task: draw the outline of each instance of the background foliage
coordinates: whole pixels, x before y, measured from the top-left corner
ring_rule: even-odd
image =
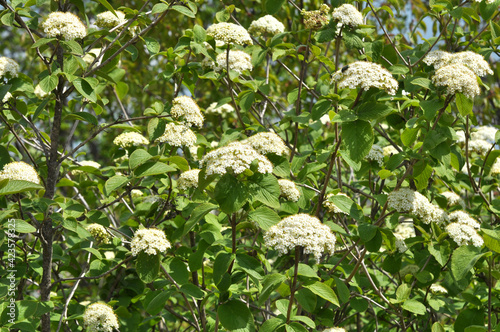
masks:
[[[112,305],[123,331],[218,331],[321,331],[334,325],[357,331],[499,331],[499,259],[500,247],[498,177],[488,173],[499,153],[495,142],[486,156],[467,152],[455,133],[463,129],[467,134],[479,125],[498,125],[500,67],[498,63],[500,35],[498,1],[492,3],[449,0],[368,2],[352,2],[365,16],[365,24],[337,38],[335,21],[315,32],[304,28],[300,9],[319,10],[321,1],[120,1],[86,1],[2,0],[0,55],[15,59],[21,66],[19,77],[0,81],[0,100],[9,92],[15,97],[0,106],[0,166],[19,159],[34,166],[43,179],[43,188],[24,187],[2,182],[0,218],[6,230],[8,218],[16,218],[16,322],[8,323],[7,234],[0,234],[1,265],[0,320],[1,330],[81,331],[85,306],[98,300]],[[411,187],[448,212],[455,210],[440,193],[450,190],[462,195],[468,212],[482,224],[483,247],[458,246],[438,224],[425,224],[413,215],[417,235],[405,241],[408,248],[403,254],[396,249],[394,232],[399,222],[409,216],[387,209],[387,195],[402,185]],[[185,192],[176,188],[179,173],[198,166],[201,157],[215,148],[265,130],[277,132],[292,150],[290,158],[269,156],[275,167],[272,175],[200,177],[199,188]],[[204,30],[213,23],[227,21],[249,27],[251,22],[270,13],[285,25],[285,34],[254,39],[254,44],[241,49],[252,56],[253,71],[240,74],[211,71],[200,63],[222,51]],[[460,95],[448,99],[431,81],[434,69],[420,60],[434,47],[451,52],[471,50],[484,56],[495,73],[482,78],[482,95],[472,101]],[[300,212],[317,216],[337,234],[337,253],[323,256],[320,262],[298,250],[282,257],[263,243],[263,233],[283,218]],[[174,97],[190,94],[203,109],[214,102],[236,106],[242,117],[206,115],[204,127],[197,130],[197,149],[173,148],[153,142],[163,133]],[[381,90],[337,89],[330,75],[353,61],[368,60],[388,68],[401,85],[394,98]],[[72,42],[45,38],[39,24],[54,10],[75,12],[90,29],[86,38]],[[129,240],[141,226],[162,228],[173,247],[160,256],[131,256]],[[97,13],[112,9],[124,11],[130,25],[139,27],[138,36],[93,27]],[[119,133],[134,130],[151,140],[149,146],[121,149],[111,142]],[[277,178],[291,179],[297,184],[302,196],[296,204],[280,198]],[[373,144],[398,147],[397,153],[385,157],[382,165],[365,158]],[[90,223],[103,224],[114,236],[110,244],[97,243],[85,228]],[[333,214],[321,207],[326,194],[341,191],[349,196],[334,201],[347,214]],[[81,58],[93,48],[106,49],[101,63],[89,68]],[[429,292],[433,282],[446,287],[447,295]],[[101,169],[78,165],[83,159],[101,163]],[[33,93],[37,83],[50,95],[41,99]],[[131,190],[139,189],[144,196],[132,197]],[[331,1],[332,9],[343,3]],[[462,172],[467,159],[471,166]],[[328,114],[328,123],[319,119]]]

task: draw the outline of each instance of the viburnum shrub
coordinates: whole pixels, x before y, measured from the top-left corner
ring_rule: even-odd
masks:
[[[500,126],[500,0],[361,1],[277,0],[208,1],[0,0],[0,292],[0,332],[15,331],[236,331],[240,332],[367,331],[500,331]]]

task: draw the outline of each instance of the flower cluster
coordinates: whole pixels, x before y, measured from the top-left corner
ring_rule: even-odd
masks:
[[[40,179],[35,169],[30,165],[24,162],[20,161],[18,162],[11,162],[5,165],[4,166],[2,171],[0,171],[0,180],[8,179],[11,180],[19,180],[26,181],[38,184],[40,184]]]
[[[469,151],[473,151],[484,156],[488,151],[491,147],[491,144],[486,141],[487,140],[479,139],[473,139],[468,141],[468,147]]]
[[[256,37],[262,35],[262,34],[272,36],[284,32],[285,28],[283,24],[271,15],[266,15],[252,22],[250,26],[248,31]]]
[[[137,198],[143,196],[144,194],[141,190],[137,189],[132,189],[130,193],[131,197],[133,198]]]
[[[92,167],[96,169],[98,169],[102,166],[100,164],[94,161],[87,161],[83,160],[85,161],[78,161],[79,166],[88,166]],[[80,170],[73,170],[72,172],[74,175],[83,174],[84,172]]]
[[[19,72],[19,65],[17,62],[10,58],[6,57],[0,57],[0,78],[4,77],[9,78],[17,77]]]
[[[380,167],[384,166],[383,165],[384,153],[384,151],[379,145],[373,144],[371,149],[367,156],[365,157],[369,160],[372,160],[377,162]]]
[[[190,129],[186,126],[181,124],[181,125],[173,123],[167,123],[165,127],[165,131],[163,135],[156,139],[157,142],[163,143],[167,143],[172,146],[176,146],[178,147],[185,146],[189,147],[194,145],[197,139],[195,133]]]
[[[347,68],[343,68],[332,75],[332,81],[338,82],[338,87],[341,89],[346,88],[353,89],[359,86],[365,91],[372,87],[385,90],[389,95],[395,95],[398,88],[398,82],[393,77],[389,71],[378,64],[364,61],[358,61],[347,66]]]
[[[37,98],[42,99],[47,98],[45,97],[49,96],[49,93],[45,92],[40,86],[39,84],[35,86],[34,93],[35,94]]]
[[[9,92],[8,91],[2,99],[2,103],[6,103],[14,96]]]
[[[223,22],[221,23],[213,24],[206,30],[207,34],[212,37],[217,41],[221,41],[227,44],[234,44],[241,45],[252,44],[252,40],[249,34],[246,29],[238,25],[230,23]]]
[[[397,154],[400,152],[392,145],[387,145],[389,146],[385,146],[382,150],[383,154],[384,157],[388,156],[389,157],[393,155]]]
[[[218,107],[215,106],[217,106],[217,102],[215,102],[210,104],[210,105],[205,111],[206,114],[213,114],[220,115],[223,117],[227,115],[227,114],[231,114],[235,111],[233,106],[229,104],[225,104]]]
[[[101,28],[104,28],[111,29],[125,22],[126,22],[125,15],[122,11],[115,11],[115,15],[114,13],[110,11],[106,11],[97,15],[97,18],[95,22],[95,25]]]
[[[293,181],[288,180],[284,179],[279,179],[278,182],[280,186],[280,196],[284,197],[287,200],[291,201],[296,202],[299,200],[300,196],[300,192]]]
[[[149,144],[149,140],[147,139],[142,135],[136,132],[126,132],[117,136],[113,141],[114,144],[119,146],[123,148],[126,148],[134,146],[145,145]]]
[[[338,327],[332,327],[334,328],[329,328],[322,331],[324,332],[347,332],[344,328]]]
[[[330,200],[331,197],[342,195],[343,196],[348,197],[346,194],[342,193],[335,194],[331,193],[329,193],[325,198],[323,202],[323,206],[330,212],[333,213],[337,213],[348,214],[339,208],[331,201]]]
[[[86,52],[82,59],[87,65],[91,65],[97,57],[98,57],[102,50],[101,48],[93,48]],[[100,65],[102,61],[102,56],[96,64],[98,66]]]
[[[428,224],[432,222],[441,223],[448,220],[448,215],[436,205],[432,204],[425,196],[408,188],[400,188],[399,190],[391,192],[388,196],[387,203],[388,203],[388,207],[394,209],[399,212],[410,213],[420,218],[424,223]]]
[[[277,224],[273,226],[265,233],[264,237],[265,245],[276,249],[280,255],[286,254],[298,246],[303,247],[306,254],[313,254],[316,260],[319,260],[324,252],[331,254],[334,253],[336,238],[328,226],[322,224],[318,218],[305,214],[296,214],[283,219]]]
[[[446,226],[446,230],[450,236],[459,246],[471,244],[477,247],[481,247],[484,242],[483,238],[477,233],[477,230],[480,229],[480,224],[467,213],[460,210],[461,211],[456,211],[450,214],[449,219],[453,222]]]
[[[164,232],[158,229],[138,229],[135,233],[133,238],[131,242],[131,251],[133,256],[137,256],[141,251],[149,255],[156,255],[165,251],[172,246],[168,240],[167,240]]]
[[[447,289],[440,285],[436,284],[432,284],[430,287],[430,291],[434,294],[448,294]]]
[[[238,142],[233,142],[228,145],[217,149],[210,152],[200,161],[200,165],[206,167],[206,176],[217,174],[223,175],[230,169],[235,174],[240,174],[249,169],[253,161],[257,159],[258,172],[263,174],[272,172],[273,166],[269,160],[249,145]]]
[[[496,141],[495,137],[498,130],[496,127],[490,126],[481,126],[476,128],[476,130],[471,133],[471,140],[475,140],[479,139],[484,140],[493,145]]]
[[[449,191],[441,193],[447,200],[447,202],[449,206],[460,205],[463,207],[461,208],[465,208],[465,203],[460,196],[453,192]]]
[[[118,320],[116,315],[113,310],[110,306],[104,303],[93,303],[87,307],[83,315],[84,325],[87,331],[94,332],[111,332],[114,330],[118,330],[119,326]]]
[[[496,159],[492,166],[490,171],[490,175],[496,175],[500,174],[500,158],[496,158]]]
[[[186,190],[190,188],[197,188],[198,186],[198,181],[200,170],[198,169],[191,169],[193,170],[186,171],[181,174],[178,179],[177,184],[179,189],[182,190]]]
[[[493,73],[487,61],[479,54],[469,51],[459,52],[454,54],[438,50],[430,52],[424,59],[424,62],[429,65],[433,65],[436,70],[444,66],[454,64],[459,64],[464,66],[468,68],[473,71],[475,75],[482,77]]]
[[[62,36],[66,40],[73,40],[79,38],[84,38],[87,34],[87,30],[85,26],[77,16],[71,13],[67,12],[52,12],[41,25],[41,27],[48,38]]]
[[[334,9],[332,15],[332,19],[338,21],[338,27],[341,27],[345,25],[352,27],[356,27],[359,25],[363,24],[363,17],[361,13],[352,5],[348,4],[344,4],[339,7]]]
[[[480,90],[475,73],[464,65],[460,64],[453,64],[440,67],[432,78],[433,83],[437,86],[443,86],[447,88],[447,95],[453,95],[460,92],[469,98],[473,98],[480,94]]]
[[[405,252],[408,249],[405,242],[403,241],[406,239],[411,238],[416,236],[415,230],[413,224],[413,222],[402,222],[404,223],[397,224],[399,225],[395,228],[394,235],[396,239],[395,243],[397,250],[401,253]]]
[[[195,101],[191,97],[185,96],[180,96],[175,98],[172,102],[171,115],[173,118],[183,122],[185,125],[190,127],[192,125],[199,127],[203,127],[204,117],[199,107]]]
[[[253,65],[251,63],[251,56],[243,51],[237,50],[230,50],[228,58],[227,56],[227,52],[223,52],[217,55],[215,65],[211,59],[207,58],[204,64],[209,67],[217,71],[227,70],[228,65],[227,60],[229,57],[229,69],[236,72],[240,74],[246,70],[250,71],[253,69]]]
[[[303,15],[304,19],[304,24],[306,29],[318,30],[329,22],[328,13],[330,11],[330,7],[326,4],[322,4],[319,10],[309,11],[302,10],[301,14]]]
[[[105,244],[109,244],[111,236],[110,236],[105,227],[101,225],[96,223],[92,223],[86,227],[87,231],[99,242],[101,242]]]
[[[282,138],[276,134],[272,132],[263,132],[253,135],[243,142],[250,145],[261,154],[268,154],[272,153],[281,156],[289,156],[290,152],[289,148],[285,144]]]

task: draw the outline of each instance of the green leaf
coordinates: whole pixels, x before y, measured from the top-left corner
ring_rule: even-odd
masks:
[[[36,232],[36,228],[34,227],[30,224],[23,220],[19,219],[15,219],[15,229],[16,233],[31,233]]]
[[[343,34],[343,39],[348,49],[362,49],[364,46],[362,39],[357,35],[354,33],[344,30],[342,34]]]
[[[137,149],[130,155],[129,160],[129,165],[132,170],[136,169],[139,166],[143,164],[153,158],[146,150],[142,149]]]
[[[278,317],[276,317],[265,321],[263,325],[260,327],[259,332],[274,332],[279,330],[279,328],[285,324],[285,321]]]
[[[227,173],[223,175],[215,186],[214,195],[215,200],[218,202],[220,207],[222,211],[229,215],[238,210],[244,205],[249,197],[248,188],[242,183],[236,179],[233,175]]]
[[[279,223],[281,219],[278,214],[274,211],[267,207],[262,206],[253,211],[249,212],[249,219],[254,221],[265,231],[266,231],[275,224]]]
[[[315,309],[317,304],[317,296],[308,289],[306,288],[300,288],[295,294],[295,298],[296,298],[298,303],[302,306],[302,308],[308,312],[312,313]]]
[[[415,85],[423,87],[427,89],[429,89],[431,85],[431,80],[430,80],[426,78],[417,77],[419,78],[414,78],[411,82],[412,85]]]
[[[359,119],[368,121],[375,120],[382,118],[393,112],[393,108],[387,105],[379,103],[366,103],[361,105],[357,113]]]
[[[433,99],[431,100],[420,101],[420,106],[424,112],[424,115],[427,120],[432,120],[438,112],[444,105],[444,101],[438,100]]]
[[[470,245],[466,246],[462,246],[458,248],[453,252],[451,262],[451,269],[452,275],[455,281],[459,281],[464,278],[467,274],[473,267],[478,260],[485,254],[480,254],[480,248],[479,248]]]
[[[449,255],[451,254],[451,250],[449,244],[450,243],[446,241],[441,243],[437,244],[430,243],[428,247],[429,252],[436,260],[442,267],[448,262]]]
[[[190,283],[186,283],[188,284],[182,285],[182,287],[180,289],[181,292],[196,299],[198,299],[200,300],[204,298],[206,294],[206,292],[201,289],[199,289],[201,288]]]
[[[481,229],[481,230],[483,234],[483,237],[485,245],[491,250],[495,252],[500,253],[500,231],[496,230],[491,230],[484,228]]]
[[[122,187],[128,183],[129,181],[127,177],[120,175],[115,175],[107,180],[105,184],[105,191],[107,196],[108,196],[114,191]]]
[[[185,223],[183,232],[183,236],[187,234],[192,228],[197,223],[202,220],[205,216],[207,214],[211,211],[217,208],[217,205],[209,203],[203,203],[199,205],[192,211],[192,212],[190,217],[186,223]]]
[[[356,162],[363,160],[369,153],[373,143],[374,137],[372,128],[369,122],[361,120],[357,120],[352,122],[342,124],[342,129],[341,136],[349,158]]]
[[[165,12],[169,7],[169,6],[163,3],[158,3],[153,6],[151,14],[153,15]]]
[[[411,147],[414,143],[418,135],[419,131],[419,129],[417,128],[406,128],[403,132],[401,136],[401,140],[403,144],[407,147]]]
[[[472,114],[473,104],[473,100],[470,99],[464,95],[460,93],[457,93],[455,97],[455,102],[460,114],[465,117],[467,115]]]
[[[183,262],[178,258],[174,257],[175,258],[168,259],[166,263],[164,263],[164,266],[166,270],[170,275],[178,284],[183,285],[189,282],[189,272],[185,263]]]
[[[73,40],[66,41],[62,40],[60,42],[63,47],[64,47],[72,53],[76,54],[77,55],[83,55],[83,50],[79,43]]]
[[[378,228],[377,226],[365,223],[361,223],[358,227],[358,229],[359,235],[362,241],[366,243],[367,242],[374,238],[377,233]]]
[[[313,320],[306,316],[293,316],[291,320],[294,321],[299,321],[305,323],[309,328],[313,329],[317,326],[316,325]]]
[[[265,3],[265,8],[267,13],[271,15],[273,15],[277,13],[281,8],[286,1],[287,0],[267,0]]]
[[[136,177],[142,177],[154,175],[163,174],[176,171],[177,170],[173,167],[169,165],[165,164],[161,162],[148,162],[140,166],[135,169],[134,173]]]
[[[160,293],[153,298],[148,304],[146,308],[146,312],[151,315],[157,315],[163,308],[166,304],[169,299],[172,295],[172,291],[168,290]]]
[[[224,304],[220,305],[217,311],[219,316],[220,322],[223,327],[229,331],[238,332],[251,332],[255,331],[253,317],[248,307],[242,302],[238,300],[230,300]]]
[[[422,160],[418,162],[417,162],[414,167],[414,175],[413,175],[416,186],[418,191],[425,189],[428,185],[429,178],[431,177],[433,171],[432,167]]]
[[[71,120],[77,120],[90,123],[91,124],[97,127],[98,123],[98,122],[97,118],[93,115],[89,113],[85,112],[77,112],[75,113],[71,113],[64,117],[64,121]]]
[[[84,250],[94,255],[97,259],[102,260],[103,256],[102,255],[97,249],[93,248],[89,248],[91,247],[87,248],[81,248]]]
[[[485,314],[483,308],[479,309],[466,309],[460,312],[455,322],[454,327],[454,332],[465,332],[466,328],[472,326],[470,325],[475,325],[484,326],[484,320]]]
[[[77,78],[72,82],[77,91],[83,96],[93,102],[97,102],[97,97],[95,92],[90,83],[84,78]]]
[[[0,190],[0,196],[14,194],[23,192],[27,191],[38,190],[45,188],[43,186],[30,182],[22,180],[9,180],[7,184],[3,187]]]
[[[338,299],[335,293],[330,287],[323,283],[319,281],[316,282],[308,285],[303,286],[306,288],[310,290],[315,294],[324,299],[330,302],[338,307],[340,306],[338,300]]]
[[[330,122],[333,123],[339,122],[340,123],[352,122],[358,119],[358,116],[354,113],[352,111],[346,110],[341,110],[332,118]]]
[[[278,209],[280,206],[279,200],[280,192],[280,187],[278,182],[275,176],[271,174],[263,174],[257,173],[249,178],[249,188],[252,198],[259,201],[272,208]]]
[[[479,5],[479,13],[481,14],[481,18],[485,21],[487,21],[491,19],[495,13],[499,6],[498,1],[493,1],[490,3],[488,5],[486,1],[482,1]]]
[[[409,300],[405,300],[402,306],[402,308],[418,315],[425,315],[426,311],[426,309],[425,305],[418,301],[413,299],[407,299]]]
[[[107,0],[97,0],[100,4],[104,6],[107,10],[112,12],[114,16],[115,15],[116,17],[116,14],[113,7],[111,6]]]
[[[263,287],[260,293],[259,300],[259,304],[261,305],[268,299],[272,292],[286,280],[286,278],[283,274],[277,273],[266,275],[262,282]]]
[[[150,53],[155,54],[159,52],[160,50],[160,45],[158,41],[156,39],[148,37],[144,37],[144,39],[146,47]]]
[[[224,274],[226,274],[229,267],[231,263],[234,259],[234,255],[230,254],[226,252],[219,252],[216,257],[214,262],[213,269],[213,279],[215,284],[217,285],[221,281]]]
[[[202,44],[202,43],[206,41],[206,32],[204,28],[203,27],[199,25],[195,25],[193,28],[194,38],[195,42]]]
[[[337,292],[342,303],[348,303],[350,298],[350,292],[348,288],[343,281],[342,281],[337,277],[333,277],[335,282]]]
[[[255,99],[255,94],[254,92],[250,90],[245,90],[247,91],[243,91],[238,95],[239,105],[240,107],[243,112],[247,112],[251,107],[252,106]]]
[[[189,8],[179,5],[176,5],[172,6],[172,9],[186,16],[191,18],[195,18],[195,13],[192,12]]]
[[[49,93],[56,88],[58,83],[58,79],[57,75],[49,75],[42,79],[39,84],[42,90],[46,92],[47,93]]]
[[[443,327],[439,322],[435,322],[432,326],[431,332],[445,332],[444,328]]]
[[[139,277],[144,283],[149,283],[155,280],[159,272],[160,268],[160,255],[149,255],[143,252],[140,252],[136,259],[136,270]]]
[[[282,156],[278,156],[273,154],[271,154],[267,156],[268,158],[274,166],[273,173],[275,175],[282,178],[288,178],[290,175],[290,164],[288,158]]]
[[[357,220],[363,219],[363,215],[362,211],[354,201],[350,199],[350,198],[343,195],[334,195],[329,198],[329,201],[333,202],[339,209],[348,214],[353,218]]]

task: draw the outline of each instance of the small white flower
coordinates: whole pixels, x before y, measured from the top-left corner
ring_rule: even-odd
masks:
[[[480,89],[477,80],[476,74],[472,70],[461,64],[453,64],[444,66],[437,70],[432,78],[433,83],[437,86],[443,86],[447,88],[447,95],[453,95],[457,93],[461,93],[471,99],[480,94]]]
[[[296,202],[299,200],[300,196],[300,192],[297,188],[294,182],[284,179],[279,179],[278,182],[280,186],[280,196],[281,196],[290,201]]]
[[[405,242],[403,241],[409,238],[415,237],[416,235],[414,227],[413,222],[403,222],[397,226],[394,232],[394,235],[396,239],[395,244],[398,251],[402,253],[406,251],[408,249]]]
[[[225,104],[218,107],[215,106],[217,106],[217,102],[215,102],[210,104],[210,105],[205,111],[206,114],[215,114],[220,115],[224,117],[229,114],[233,114],[235,112],[234,107],[230,104]]]
[[[282,138],[276,134],[272,132],[262,132],[254,135],[242,142],[250,145],[261,154],[268,154],[272,153],[281,156],[286,156],[290,155],[290,150],[285,144]]]
[[[336,20],[342,25],[346,25],[352,27],[356,27],[359,25],[363,24],[363,17],[361,13],[352,5],[348,4],[344,4],[339,7],[334,9],[332,15],[332,19]]]
[[[448,294],[447,289],[440,285],[436,284],[432,284],[430,287],[430,291],[434,294]]]
[[[439,224],[448,220],[448,215],[436,205],[432,204],[425,196],[408,188],[400,188],[399,190],[391,192],[388,196],[387,202],[389,208],[394,209],[399,212],[409,213],[418,217],[425,223],[428,224],[432,222]]]
[[[19,64],[11,58],[5,57],[1,56],[3,57],[0,57],[0,78],[4,77],[9,78],[13,78],[18,76],[19,72]]]
[[[449,191],[441,193],[447,200],[449,206],[460,205],[463,207],[461,208],[465,208],[465,203],[461,198],[460,196],[453,192]]]
[[[35,94],[37,98],[42,99],[46,98],[48,95],[49,97],[49,93],[47,93],[41,88],[39,84],[35,86],[34,93]]]
[[[203,127],[204,118],[202,113],[196,102],[190,97],[186,96],[180,96],[173,99],[172,105],[171,114],[174,119],[181,121],[188,126],[194,125],[198,127]]]
[[[230,23],[223,22],[209,26],[206,31],[208,35],[213,37],[216,41],[218,40],[223,42],[226,44],[247,45],[246,44],[250,45],[253,43],[251,38],[249,34],[246,29],[238,25]]]
[[[149,140],[147,139],[142,135],[136,132],[126,132],[117,136],[113,141],[114,144],[119,146],[123,148],[127,148],[129,147],[143,145],[147,145],[149,144]]]
[[[181,174],[177,182],[177,185],[180,190],[186,190],[190,188],[197,188],[198,186],[198,179],[200,171],[199,169],[194,169],[192,170],[186,171]]]
[[[195,133],[185,125],[172,123],[166,123],[165,131],[163,135],[156,139],[157,142],[163,143],[167,143],[172,146],[176,146],[178,147],[185,146],[189,147],[194,145],[197,139]]]
[[[83,160],[85,161],[78,161],[79,166],[88,166],[92,167],[96,169],[98,169],[102,166],[100,164],[94,161],[87,161]],[[73,170],[72,172],[74,175],[83,174],[84,171],[78,170]]]
[[[303,16],[304,25],[306,29],[318,30],[322,27],[327,24],[329,20],[328,15],[330,8],[327,4],[322,4],[319,10],[308,11],[302,10],[301,13]]]
[[[383,166],[384,153],[384,150],[379,146],[375,144],[373,144],[371,149],[369,153],[366,158],[369,160],[372,160],[377,162],[380,168],[381,167]],[[393,150],[392,153],[394,153]],[[397,149],[396,152],[397,154]]]
[[[284,25],[271,15],[266,15],[252,22],[249,29],[249,33],[253,34],[255,36],[259,36],[263,34],[266,35],[273,36],[280,33],[283,33],[285,29]]]
[[[243,51],[237,50],[230,50],[229,55],[229,69],[236,72],[240,74],[245,71],[250,71],[253,69],[253,65],[251,63],[251,56]],[[227,70],[227,52],[221,52],[216,58],[216,64],[214,64],[212,60],[208,58],[207,62],[205,64],[209,67],[217,71]]]
[[[388,156],[389,157],[393,155],[397,154],[400,152],[392,145],[388,145],[383,148],[382,151],[384,157]]]
[[[105,244],[109,244],[110,242],[111,237],[109,233],[107,232],[105,227],[99,224],[95,223],[88,225],[86,228],[93,237],[99,242],[101,242]]]

